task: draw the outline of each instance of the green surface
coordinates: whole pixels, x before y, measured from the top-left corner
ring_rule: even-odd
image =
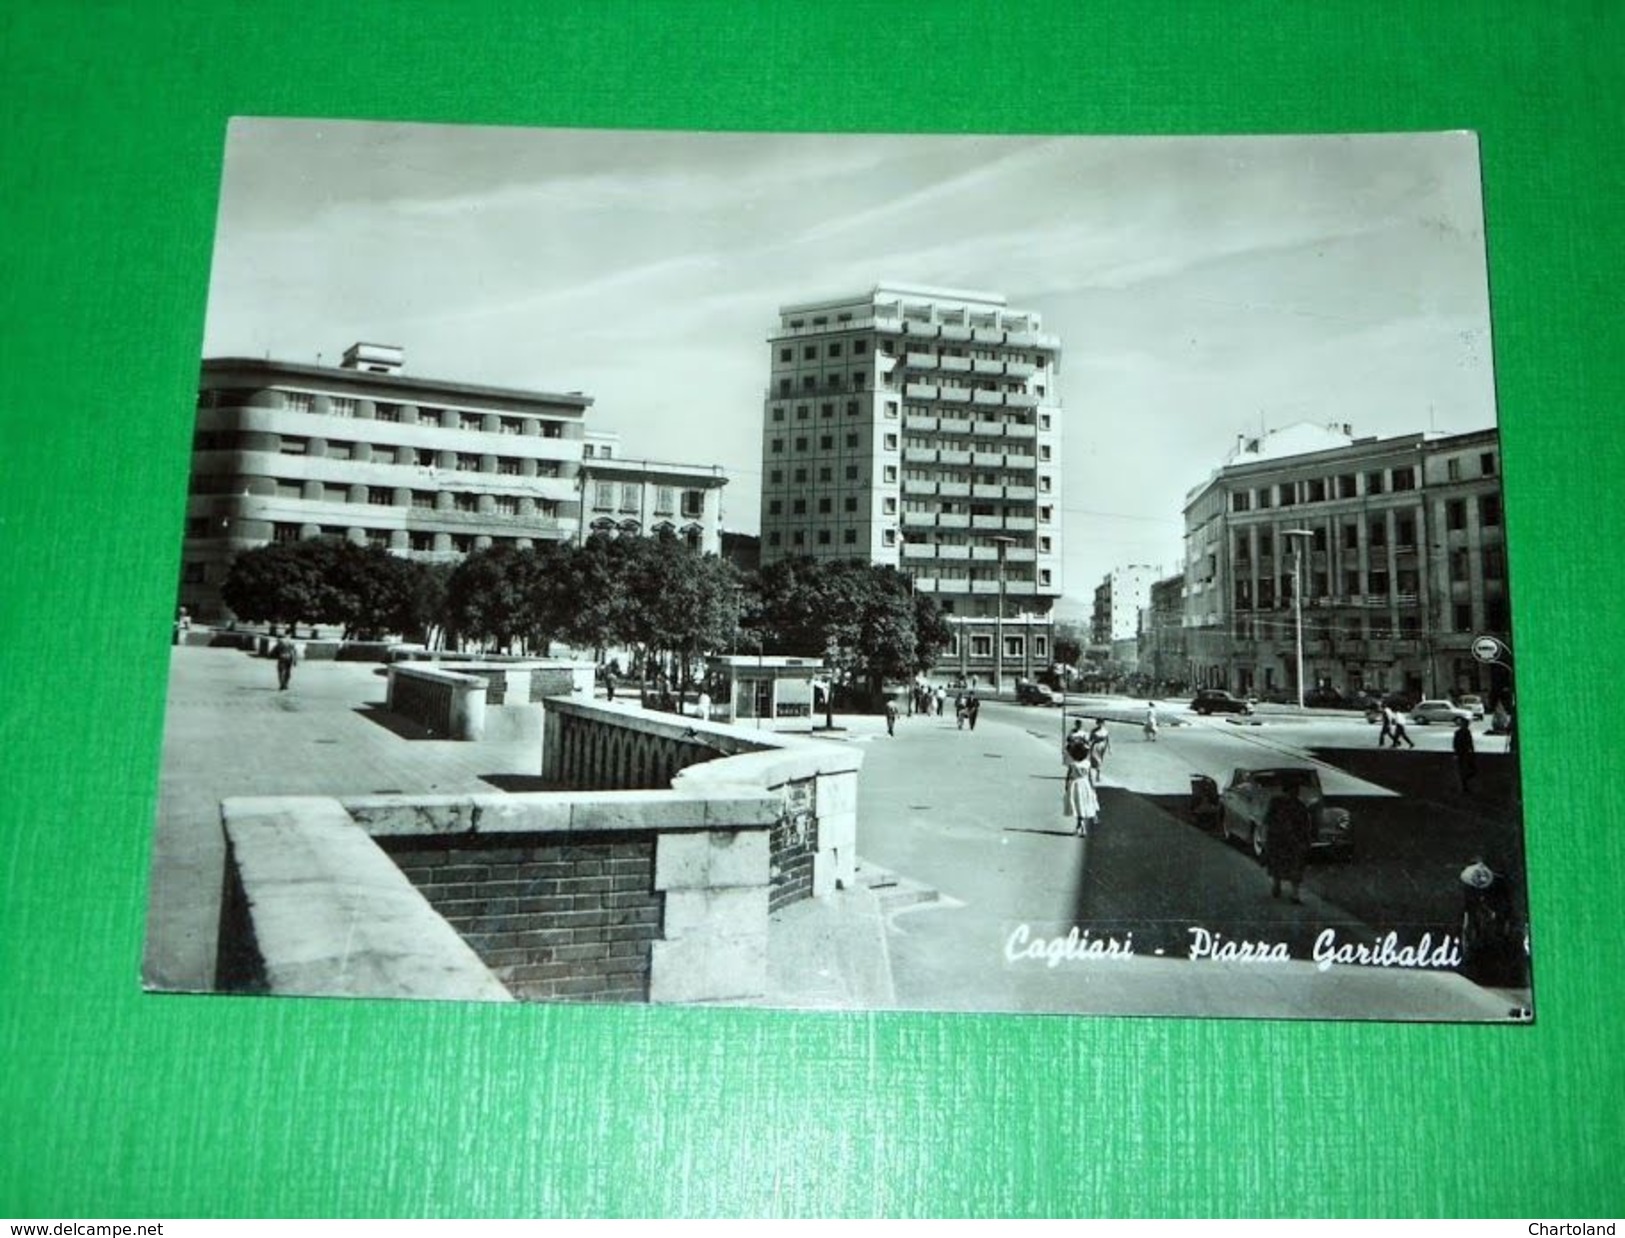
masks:
[[[0,229],[0,565],[4,789],[0,836],[0,1215],[927,1213],[1091,1214],[1342,1213],[1582,1216],[1625,1213],[1625,1066],[1619,1018],[1625,945],[1618,912],[1625,840],[1618,787],[1622,440],[1621,187],[1625,12],[1617,4],[732,4],[670,3],[14,4],[0,16],[5,226]],[[550,125],[1107,133],[1478,129],[1482,134],[1526,768],[1539,1019],[1533,1028],[768,1013],[147,997],[136,988],[170,616],[224,122],[235,113]]]

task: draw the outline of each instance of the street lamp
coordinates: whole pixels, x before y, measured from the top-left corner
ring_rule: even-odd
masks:
[[[1300,711],[1304,706],[1303,626],[1302,619],[1302,571],[1303,539],[1314,537],[1312,531],[1303,529],[1281,530],[1281,536],[1292,540],[1294,553],[1293,566],[1293,604],[1295,625],[1297,701]]]
[[[1006,551],[1009,545],[1018,540],[1008,535],[996,535],[991,538],[998,546],[998,595],[994,657],[994,691],[996,695],[1002,693],[1003,632],[1006,593],[1005,576]]]

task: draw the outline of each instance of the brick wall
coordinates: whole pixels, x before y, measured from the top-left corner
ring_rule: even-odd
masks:
[[[559,835],[510,833],[483,837],[405,836],[379,837],[376,842],[516,997],[533,1000],[562,998],[596,1001],[646,1001],[649,995],[650,943],[661,936],[665,896],[654,889],[655,837],[608,833]]]
[[[783,809],[770,834],[770,913],[813,894],[815,858],[818,850],[818,823],[815,778],[792,781],[779,790],[783,797]]]

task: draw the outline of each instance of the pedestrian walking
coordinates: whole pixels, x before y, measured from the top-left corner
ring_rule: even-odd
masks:
[[[1312,823],[1308,807],[1301,799],[1298,791],[1290,791],[1276,796],[1270,803],[1265,816],[1265,865],[1272,878],[1272,898],[1280,898],[1283,882],[1291,887],[1291,902],[1301,903],[1300,889],[1311,846]]]
[[[1469,720],[1465,718],[1458,718],[1452,742],[1453,753],[1461,791],[1465,794],[1472,794],[1472,782],[1477,772],[1476,751]]]
[[[973,689],[967,696],[965,705],[968,724],[971,731],[975,730],[980,707],[980,702]]]
[[[1404,721],[1404,716],[1397,709],[1389,710],[1391,715],[1392,739],[1392,747],[1397,749],[1402,742],[1409,748],[1414,749],[1415,745],[1407,733]]]
[[[966,697],[962,692],[955,695],[955,712],[957,728],[964,729],[967,716]]]
[[[615,699],[616,685],[614,671],[606,670],[604,677],[607,695],[607,700],[612,703]]]
[[[1383,703],[1379,706],[1381,719],[1381,727],[1377,743],[1379,749],[1384,746],[1385,741],[1393,739],[1394,712],[1388,704]],[[1397,748],[1397,740],[1394,744]]]
[[[885,719],[888,736],[894,736],[895,728],[898,718],[898,709],[895,699],[888,698],[885,707]]]
[[[1110,735],[1104,719],[1096,718],[1092,729],[1088,732],[1087,739],[1089,747],[1089,770],[1091,781],[1098,786],[1103,774],[1104,761],[1110,748]]]
[[[1158,738],[1158,720],[1154,702],[1148,702],[1144,723],[1144,731],[1145,739],[1150,742],[1156,742]]]
[[[279,690],[286,690],[289,686],[294,665],[298,660],[298,650],[296,644],[289,638],[285,636],[279,639],[274,649],[278,678]]]
[[[940,717],[943,715],[946,696],[945,690],[939,685],[935,690],[933,695],[934,711],[936,716]]]
[[[1075,835],[1087,837],[1091,824],[1098,823],[1100,809],[1098,798],[1089,774],[1089,744],[1080,720],[1063,744],[1063,765],[1066,771],[1063,793],[1063,811],[1073,819]]]

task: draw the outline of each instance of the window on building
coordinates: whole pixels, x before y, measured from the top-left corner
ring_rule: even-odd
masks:
[[[818,501],[818,512],[821,514],[830,514],[832,511],[832,498],[827,497],[821,497]]]
[[[419,406],[418,425],[432,427],[440,427],[442,423],[441,409],[425,406]]]
[[[770,441],[770,453],[775,454],[782,454],[784,449],[784,440],[776,438]]]
[[[308,450],[308,439],[304,437],[284,435],[280,436],[278,449],[280,454],[291,455],[306,455]]]
[[[279,523],[273,524],[273,541],[279,543],[290,543],[300,541],[300,525],[293,523]]]
[[[832,535],[830,530],[826,528],[817,530],[817,540],[819,545],[830,545],[832,541]]]
[[[704,509],[705,491],[691,489],[683,491],[681,510],[683,517],[689,519],[698,519],[702,517]]]
[[[832,358],[838,357],[842,355],[842,344],[838,341],[833,341],[828,344],[827,355]]]
[[[656,488],[655,513],[668,515],[675,513],[675,490],[671,487],[662,486]]]
[[[847,495],[843,499],[843,511],[847,513],[855,513],[857,510],[857,501],[856,496]]]
[[[615,488],[613,483],[605,481],[594,483],[594,509],[599,510],[608,510],[614,507]]]
[[[805,543],[805,532],[801,530],[797,530],[792,533],[791,541],[794,546],[803,546]]]
[[[1251,509],[1251,497],[1249,492],[1237,492],[1231,494],[1231,512],[1245,512]],[[1048,459],[1049,455],[1047,447],[1041,447],[1040,459]]]
[[[1281,483],[1278,487],[1278,505],[1282,507],[1293,506],[1297,503],[1296,482]]]
[[[852,350],[854,355],[866,355],[868,348],[868,344],[866,340],[854,340]]]
[[[1465,530],[1467,522],[1466,518],[1467,509],[1465,500],[1459,499],[1448,500],[1446,507],[1446,528],[1451,531],[1460,531]]]
[[[1353,474],[1346,474],[1337,476],[1336,483],[1337,498],[1344,499],[1357,497],[1357,477]]]
[[[778,355],[780,362],[790,362],[793,357],[793,350],[788,347],[780,347]]]
[[[844,477],[846,480],[853,481],[857,480],[859,476],[858,466],[854,465],[849,465],[844,467]]]
[[[380,506],[393,506],[393,491],[386,487],[369,487],[367,493],[369,505]]]
[[[806,499],[794,499],[792,505],[792,513],[798,515],[804,515],[807,510]]]
[[[521,474],[522,470],[521,462],[518,458],[502,457],[497,460],[496,472],[500,475],[516,476]]]
[[[460,493],[453,496],[453,506],[456,511],[463,512],[477,512],[479,508],[477,495],[464,493]]]
[[[1483,548],[1482,555],[1483,573],[1486,580],[1500,581],[1505,579],[1506,573],[1505,547],[1499,546],[1488,546]]]
[[[1381,470],[1368,472],[1365,476],[1365,494],[1370,495],[1377,495],[1385,492],[1384,475]]]
[[[781,545],[781,535],[777,530],[769,532],[767,536],[769,545],[775,547]]]
[[[1416,527],[1415,518],[1408,514],[1399,514],[1395,519],[1396,545],[1402,549],[1414,549],[1416,544]]]
[[[1342,545],[1344,549],[1353,550],[1358,549],[1359,539],[1359,527],[1354,524],[1344,524],[1342,528]]]
[[[793,470],[792,477],[793,482],[797,484],[805,483],[807,479],[807,469],[804,467],[800,467]]]
[[[778,388],[778,394],[781,396],[789,396],[792,392],[792,382],[789,377],[779,379]]]
[[[1459,481],[1462,473],[1461,464],[1461,459],[1458,457],[1451,457],[1446,462],[1446,470],[1447,480],[1452,482]]]
[[[782,514],[782,501],[778,499],[769,500],[768,509],[769,515],[776,516]]]
[[[891,547],[897,545],[897,530],[888,528],[882,531],[882,541],[884,546]]]
[[[1271,531],[1267,529],[1259,530],[1257,537],[1259,557],[1268,559],[1273,553],[1273,536]]]
[[[620,488],[620,510],[624,512],[634,512],[639,510],[640,504],[639,486],[634,483],[623,483]]]
[[[808,450],[808,438],[804,436],[798,436],[794,442],[795,451],[802,452]]]
[[[782,423],[784,420],[784,410],[783,406],[774,406],[771,411],[771,420],[776,423]],[[592,450],[588,447],[588,454]]]
[[[1271,487],[1261,487],[1256,490],[1254,495],[1256,509],[1265,510],[1272,507],[1273,496]]]
[[[828,451],[833,450],[834,444],[834,440],[833,435],[820,435],[819,444],[819,449],[823,451]]]
[[[1051,523],[1053,519],[1053,507],[1050,505],[1040,505],[1038,508],[1038,518],[1041,523]]]
[[[810,411],[810,406],[806,404],[798,404],[795,409],[795,419],[798,421],[804,421],[809,419]]]
[[[1480,472],[1482,476],[1494,476],[1497,470],[1497,463],[1496,452],[1485,452],[1480,455]]]
[[[435,496],[433,491],[412,490],[410,504],[413,509],[422,510],[432,510],[435,505]]]
[[[455,459],[455,470],[461,472],[479,471],[480,462],[479,456],[471,453],[457,453]]]
[[[1494,527],[1502,524],[1502,502],[1500,494],[1487,494],[1480,497],[1479,506],[1479,518],[1481,526]]]
[[[517,496],[496,496],[493,501],[494,512],[507,516],[517,516],[519,512],[519,500]]]
[[[890,515],[894,515],[897,511],[897,498],[888,496],[883,499],[883,513]]]
[[[803,360],[816,360],[817,356],[817,349],[815,345],[803,345]]]
[[[774,469],[770,471],[769,478],[771,484],[782,484],[783,478],[783,473],[782,469]]]
[[[1413,467],[1408,466],[1392,469],[1392,490],[1397,492],[1414,490],[1415,486],[1415,471]]]
[[[284,407],[289,411],[307,413],[314,413],[315,399],[313,393],[299,392],[283,392]]]
[[[1360,585],[1360,576],[1358,570],[1346,570],[1344,576],[1344,591],[1346,596],[1353,597],[1359,596],[1361,592]]]
[[[895,451],[898,447],[898,436],[895,434],[885,434],[883,440],[883,446],[886,451]]]
[[[885,483],[895,483],[897,480],[897,468],[894,466],[884,466],[883,476]]]
[[[857,541],[856,529],[848,528],[843,531],[842,538],[843,544],[850,545],[855,545]]]
[[[1040,475],[1038,478],[1038,489],[1040,493],[1052,493],[1052,478],[1048,475]]]
[[[1326,481],[1322,478],[1311,478],[1304,483],[1305,489],[1304,502],[1320,502],[1326,500]]]
[[[1385,547],[1387,543],[1387,527],[1386,520],[1381,517],[1371,519],[1368,530],[1368,542],[1371,547]]]
[[[812,375],[804,375],[802,378],[802,389],[806,391],[816,390],[816,376]]]
[[[1042,554],[1048,554],[1052,552],[1052,538],[1049,536],[1041,536],[1037,538],[1038,547],[1038,552]]]
[[[984,634],[971,634],[970,645],[971,656],[975,658],[990,659],[993,651],[992,636]]]
[[[1389,576],[1386,570],[1373,570],[1368,573],[1367,582],[1367,592],[1372,595],[1380,597],[1386,596],[1389,591]]]
[[[1472,608],[1470,603],[1455,603],[1452,607],[1452,620],[1453,630],[1457,632],[1468,632],[1473,630],[1472,617]]]

